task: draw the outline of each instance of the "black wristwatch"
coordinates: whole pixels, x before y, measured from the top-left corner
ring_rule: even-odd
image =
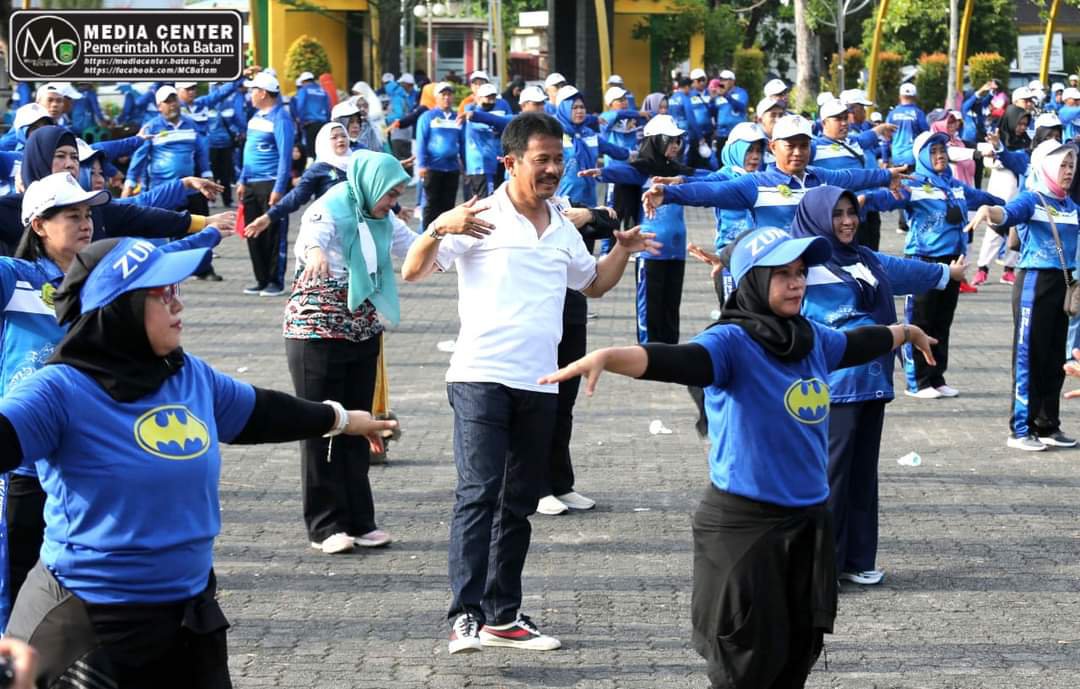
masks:
[[[445,234],[440,234],[437,228],[433,223],[426,232],[425,234],[430,237],[436,241],[440,241],[444,238]]]

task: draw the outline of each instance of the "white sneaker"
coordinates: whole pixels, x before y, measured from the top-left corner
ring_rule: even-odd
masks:
[[[950,398],[956,397],[960,394],[958,390],[946,384],[936,387],[935,389],[940,393],[941,397]]]
[[[479,631],[480,625],[478,620],[470,614],[462,614],[455,619],[449,639],[449,653],[453,654],[461,652],[471,653],[480,651],[482,647]]]
[[[354,539],[343,531],[332,535],[320,543],[318,542],[311,542],[311,547],[320,550],[326,554],[334,554],[352,551],[354,544]]]
[[[1007,441],[1007,447],[1031,452],[1038,451],[1043,451],[1047,449],[1047,445],[1042,442],[1039,438],[1034,435],[1030,435],[1021,437],[1017,437],[1010,435]]]
[[[561,642],[557,638],[541,633],[536,625],[526,616],[519,613],[517,619],[511,623],[497,626],[485,625],[479,630],[479,640],[483,646],[489,646],[515,648],[527,650],[548,651],[557,649],[561,647]]]
[[[884,577],[884,572],[880,570],[872,570],[860,572],[842,572],[839,579],[862,585],[875,585],[880,584]]]
[[[536,511],[540,514],[552,516],[568,513],[569,509],[566,505],[553,495],[549,495],[540,499]]]
[[[921,399],[937,399],[944,396],[940,390],[932,387],[926,387],[915,392],[905,389],[905,395]]]
[[[370,548],[386,546],[392,542],[392,537],[386,532],[376,528],[375,530],[353,538],[355,545],[362,547],[366,547]]]
[[[580,494],[574,491],[561,495],[555,496],[557,500],[564,504],[567,508],[574,510],[592,510],[596,505],[595,501]]]

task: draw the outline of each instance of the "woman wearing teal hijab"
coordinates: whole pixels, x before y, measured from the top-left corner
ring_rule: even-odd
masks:
[[[336,400],[350,409],[371,410],[384,320],[395,325],[401,316],[391,255],[403,257],[417,235],[391,212],[410,177],[393,156],[377,152],[357,151],[348,163],[346,183],[335,185],[304,212],[295,246],[296,264],[295,279],[285,311],[284,326],[288,364],[297,396],[311,400]],[[301,441],[303,513],[312,547],[329,554],[351,551],[355,545],[374,547],[389,544],[392,536],[377,528],[368,473],[370,459],[369,444],[341,436]]]

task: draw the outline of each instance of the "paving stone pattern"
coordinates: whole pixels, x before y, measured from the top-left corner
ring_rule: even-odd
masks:
[[[688,645],[691,568],[690,516],[707,482],[706,445],[695,435],[689,396],[676,386],[605,376],[595,398],[579,398],[573,444],[578,489],[599,501],[596,511],[557,517],[534,516],[532,546],[526,568],[524,611],[563,641],[564,649],[549,654],[493,650],[463,657],[447,657],[445,612],[449,601],[446,548],[454,485],[450,416],[443,379],[449,356],[436,343],[455,337],[457,325],[455,276],[439,275],[425,283],[401,286],[403,323],[386,336],[393,407],[402,420],[404,436],[391,450],[390,463],[371,469],[379,524],[397,539],[389,548],[328,557],[310,548],[302,526],[298,450],[295,444],[227,448],[221,478],[222,532],[217,541],[216,564],[221,602],[230,620],[231,671],[237,689],[280,687],[439,689],[455,687],[622,689],[705,687],[704,664]],[[860,590],[844,586],[835,636],[827,637],[828,666],[819,661],[809,687],[983,689],[1075,687],[1080,683],[1079,451],[1056,450],[1030,455],[1006,449],[1011,320],[1006,286],[995,283],[961,299],[954,333],[949,382],[963,392],[954,400],[919,401],[902,397],[889,406],[881,457],[881,538],[879,564],[888,572],[883,585]],[[280,332],[284,300],[242,296],[239,291],[252,280],[243,240],[231,238],[220,247],[217,265],[226,282],[185,284],[186,348],[231,375],[258,385],[291,391]],[[632,270],[614,291],[591,305],[590,348],[634,341]],[[684,340],[706,326],[715,304],[705,265],[689,262],[681,313]],[[711,213],[696,208],[687,211],[692,241],[711,243]],[[1079,401],[1065,403],[1065,431],[1080,432]],[[901,250],[894,219],[887,215],[884,246],[892,252]],[[899,466],[896,459],[913,450],[923,457],[920,467]],[[651,436],[647,427],[658,418],[674,433]]]

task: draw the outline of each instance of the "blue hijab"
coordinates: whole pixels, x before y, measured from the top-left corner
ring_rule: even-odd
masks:
[[[755,142],[740,140],[728,142],[723,148],[721,154],[721,163],[724,168],[737,175],[747,174],[744,168],[746,154]]]
[[[791,230],[795,237],[821,236],[828,239],[832,247],[832,257],[822,266],[853,288],[857,295],[856,306],[859,311],[868,314],[878,324],[891,324],[897,320],[891,285],[886,271],[873,251],[859,245],[856,239],[846,245],[836,238],[832,222],[832,213],[841,197],[846,197],[858,208],[858,202],[854,193],[838,187],[826,185],[808,189],[797,207]],[[862,263],[878,281],[876,286],[856,277],[844,268]]]
[[[53,159],[56,149],[62,145],[67,145],[77,149],[75,135],[65,128],[53,125],[48,125],[36,129],[27,140],[23,155],[23,160],[21,170],[21,177],[24,187],[28,187],[32,182],[52,174]]]
[[[933,186],[946,191],[947,199],[950,195],[953,178],[950,165],[946,165],[945,170],[938,172],[934,171],[931,159],[931,149],[934,145],[939,144],[947,147],[949,143],[948,136],[943,133],[934,133],[926,139],[916,158],[915,165],[915,172],[917,177],[929,183]]]
[[[575,125],[572,121],[572,108],[575,102],[583,99],[580,94],[576,94],[567,98],[557,105],[555,116],[562,128],[565,135],[572,139],[573,145],[574,158],[577,162],[580,169],[587,169],[595,167],[596,158],[585,142],[584,138],[593,132],[583,124]]]

